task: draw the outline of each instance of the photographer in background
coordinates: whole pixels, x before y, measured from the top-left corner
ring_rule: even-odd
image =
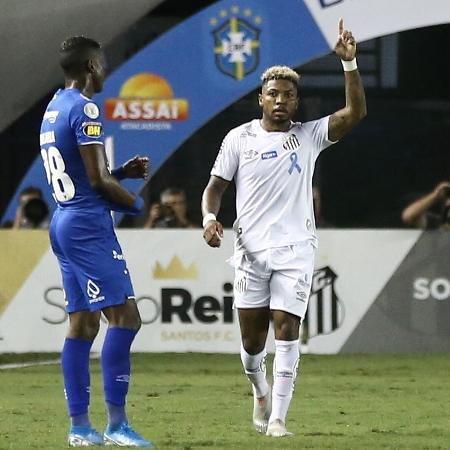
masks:
[[[40,189],[32,186],[29,186],[21,191],[19,195],[19,204],[17,208],[14,222],[12,228],[15,229],[25,229],[48,228],[49,224],[49,218],[48,220],[49,211],[48,207],[44,200]]]
[[[450,182],[445,181],[438,184],[433,191],[421,197],[406,207],[402,213],[402,220],[406,225],[417,228],[430,229],[450,229]]]
[[[143,228],[193,228],[197,226],[189,220],[187,216],[187,208],[185,192],[181,189],[175,188],[168,188],[160,193],[160,202],[150,205],[149,214],[148,218]]]

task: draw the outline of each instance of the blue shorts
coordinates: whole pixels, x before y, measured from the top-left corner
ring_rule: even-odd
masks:
[[[55,212],[50,225],[50,239],[53,251],[57,258],[61,271],[65,295],[66,311],[70,313],[84,310],[97,311],[115,305],[121,305],[129,298],[134,298],[134,293],[128,269],[115,233],[111,216],[108,210],[92,211],[68,210],[59,207]]]

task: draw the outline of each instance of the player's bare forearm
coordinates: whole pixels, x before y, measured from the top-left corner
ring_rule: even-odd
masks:
[[[335,141],[339,140],[360,122],[367,114],[366,102],[364,89],[360,75],[357,69],[353,71],[345,72],[345,83],[346,105],[343,109],[339,110],[331,115],[329,125],[329,138],[331,141]]]
[[[345,86],[346,104],[344,108],[331,115],[329,123],[329,130],[328,136],[331,141],[336,141],[340,139],[365,117],[367,113],[366,103],[364,90],[361,78],[356,66],[356,41],[351,31],[345,30],[343,20],[341,17],[338,24],[338,39],[334,49],[335,53],[343,62],[345,74]]]
[[[402,219],[405,224],[410,226],[421,227],[425,212],[436,203],[436,194],[433,192],[422,197],[411,204],[404,209],[402,213]]]
[[[107,161],[105,151],[103,146],[98,144],[91,144],[89,145],[80,146],[80,151],[89,181],[92,187],[97,191],[106,199],[120,206],[131,207],[135,206],[136,197],[122,186],[116,178],[110,174],[107,165]]]
[[[202,211],[203,217],[210,213],[217,215],[220,209],[222,197],[229,183],[229,182],[220,178],[212,175],[204,191],[202,198]]]
[[[108,173],[105,173],[93,186],[103,197],[112,202],[120,206],[133,207],[135,203],[136,199],[135,195],[131,193],[123,187],[121,185],[117,179]]]

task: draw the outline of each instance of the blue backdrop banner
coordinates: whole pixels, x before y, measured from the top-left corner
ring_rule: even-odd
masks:
[[[447,0],[434,0],[432,7],[423,9],[424,0],[393,1],[388,0],[299,0],[221,0],[182,22],[143,49],[116,70],[108,79],[103,93],[95,98],[102,110],[105,135],[113,137],[115,166],[137,154],[148,155],[151,159],[153,173],[158,170],[166,159],[188,138],[222,110],[258,86],[261,72],[273,64],[284,64],[294,67],[327,53],[332,49],[337,35],[337,25],[339,17],[345,18],[344,25],[351,29],[359,42],[382,35],[413,28],[450,22],[450,10]],[[47,182],[42,162],[39,155],[21,182],[2,219],[13,220],[19,194],[24,187],[33,185],[41,188],[52,210],[55,206]],[[142,188],[142,181],[126,180],[124,185],[135,192]]]
[[[229,105],[258,86],[261,72],[270,65],[285,64],[294,67],[329,51],[329,46],[303,1],[297,0],[283,0],[281,9],[279,2],[267,0],[222,0],[205,9],[176,26],[140,51],[112,73],[105,84],[104,92],[94,98],[102,111],[105,135],[113,137],[115,161],[117,166],[137,153],[150,156],[153,173],[158,170],[166,159],[190,136],[204,124]],[[52,210],[54,206],[40,156],[38,157],[22,181],[3,218],[5,220],[13,218],[20,190],[29,185],[41,187]],[[126,180],[124,185],[135,192],[142,188],[142,181]]]

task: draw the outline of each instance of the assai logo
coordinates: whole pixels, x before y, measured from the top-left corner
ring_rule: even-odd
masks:
[[[308,305],[307,316],[303,326],[307,331],[309,338],[323,334],[328,334],[339,328],[344,319],[344,311],[343,306],[337,295],[335,287],[335,283],[337,276],[335,272],[329,266],[325,266],[314,271],[310,297]]]
[[[181,98],[176,98],[171,86],[166,79],[152,73],[141,73],[131,77],[125,81],[120,90],[118,98],[108,98],[105,103],[105,116],[109,120],[122,122],[121,129],[143,129],[158,130],[171,129],[171,123],[179,121],[183,121],[187,119],[189,106],[187,99]]]
[[[215,27],[212,33],[214,41],[214,49],[216,65],[221,72],[238,80],[241,80],[256,69],[259,63],[259,52],[260,42],[259,38],[261,31],[258,27],[262,22],[262,17],[256,14],[249,8],[242,8],[237,5],[233,5],[230,10],[224,9],[218,11],[217,16],[211,18],[209,22],[211,26]]]

